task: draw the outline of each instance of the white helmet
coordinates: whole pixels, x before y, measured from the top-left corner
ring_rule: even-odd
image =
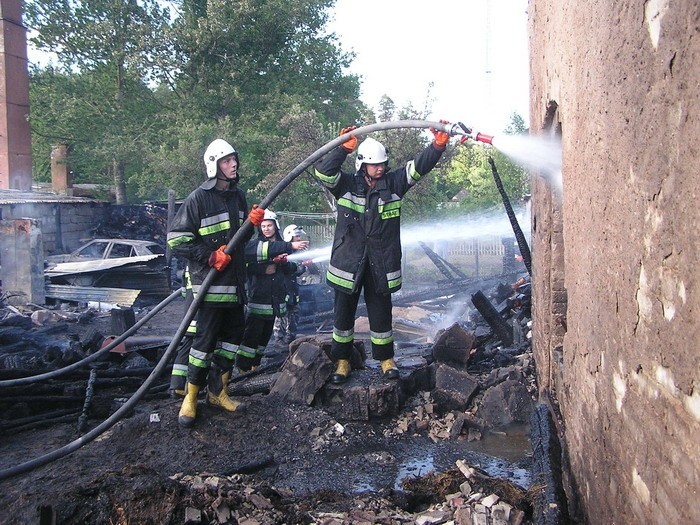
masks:
[[[301,236],[306,234],[302,227],[298,226],[295,224],[290,224],[284,229],[283,234],[283,240],[290,243],[295,236]]]
[[[222,139],[216,139],[210,143],[203,156],[206,169],[207,179],[213,179],[216,177],[218,166],[218,161],[222,158],[232,154],[234,154],[238,162],[238,155],[235,149],[229,143]]]
[[[265,208],[263,220],[270,220],[275,222],[277,232],[279,232],[280,228],[276,213],[273,211]]]
[[[378,141],[370,137],[367,138],[359,145],[355,165],[356,171],[359,171],[363,163],[374,164],[380,164],[388,161],[387,149]]]

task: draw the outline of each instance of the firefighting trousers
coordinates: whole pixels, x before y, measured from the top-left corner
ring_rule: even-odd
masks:
[[[191,322],[181,340],[176,351],[171,375],[170,390],[175,391],[184,391],[186,386],[189,362],[189,355],[193,340],[194,335],[196,332],[196,317]]]
[[[349,360],[351,356],[354,339],[354,328],[356,312],[361,290],[363,292],[369,320],[372,351],[373,358],[380,361],[394,357],[394,347],[392,327],[392,302],[390,294],[378,294],[370,271],[365,271],[359,290],[351,295],[335,290],[334,325],[331,350],[331,358],[336,361],[340,359]]]
[[[236,366],[243,371],[249,371],[252,367],[260,365],[264,352],[273,332],[274,324],[274,317],[271,319],[265,319],[248,315],[246,322],[245,329],[242,340],[238,348],[236,359]]]
[[[296,339],[299,314],[299,304],[287,304],[287,310],[285,315],[282,315],[275,320],[274,331],[275,337],[281,342],[291,342],[295,337]]]
[[[223,374],[232,368],[239,345],[242,339],[245,328],[245,320],[244,309],[242,305],[233,305],[226,308],[214,308],[206,306],[200,306],[197,315],[197,328],[190,347],[188,370],[188,382],[202,387],[206,386],[209,369],[212,368],[212,373]]]
[[[190,323],[178,346],[174,359],[172,371],[171,375],[170,390],[176,392],[183,393],[185,390],[187,379],[189,356],[193,338],[196,332],[196,314],[194,318]],[[189,311],[193,298],[191,286],[187,286],[186,292],[184,295],[185,300],[184,309],[185,314]]]

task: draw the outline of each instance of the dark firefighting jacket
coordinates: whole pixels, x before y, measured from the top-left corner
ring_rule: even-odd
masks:
[[[245,193],[236,186],[227,190],[207,189],[201,186],[193,191],[185,200],[174,219],[166,241],[175,254],[187,260],[187,265],[194,295],[198,295],[200,286],[211,269],[208,263],[211,253],[223,245],[227,245],[247,217],[248,210]],[[232,254],[232,261],[223,271],[217,272],[203,300],[204,305],[216,307],[229,307],[233,304],[245,304],[245,264],[242,248],[236,248]],[[252,234],[252,230],[250,235],[243,239],[245,243]]]
[[[271,241],[261,234],[247,243],[245,250],[245,258],[247,263],[249,300],[248,305],[248,316],[270,319],[284,315],[286,311],[287,279],[297,271],[297,264],[292,262],[275,264],[275,272],[271,274],[266,274],[266,268],[273,263],[272,261],[275,256],[285,253],[289,254],[293,252],[292,244],[281,239],[278,232],[275,240]]]
[[[406,192],[423,176],[435,167],[443,151],[431,145],[403,167],[386,173],[376,184],[374,188],[369,188],[361,173],[350,174],[342,172],[340,168],[348,153],[342,146],[337,147],[315,165],[315,176],[335,196],[337,204],[337,221],[329,266],[326,276],[328,284],[337,290],[347,293],[356,293],[366,268],[372,272],[377,293],[388,294],[401,289],[401,261],[400,220],[402,199]]]

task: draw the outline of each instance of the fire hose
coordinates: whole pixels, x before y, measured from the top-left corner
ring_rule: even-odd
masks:
[[[116,347],[139,329],[148,321],[161,311],[164,307],[182,294],[183,289],[181,288],[173,292],[160,303],[154,307],[151,311],[122,334],[96,352],[76,362],[59,369],[37,375],[7,380],[0,380],[0,388],[32,383],[55,378],[78,369],[98,359]]]
[[[116,424],[121,419],[128,414],[148,391],[152,384],[163,371],[169,362],[200,305],[217,272],[213,267],[206,276],[186,313],[171,342],[161,358],[139,389],[107,419],[84,435],[62,447],[28,461],[0,471],[0,481],[22,474],[66,456],[92,441]],[[452,124],[423,120],[403,120],[405,121],[382,122],[360,127],[333,139],[306,158],[282,179],[258,205],[265,210],[285,188],[317,160],[353,136],[360,136],[379,131],[395,129],[420,128],[433,128],[447,133],[452,136],[461,135],[462,140],[471,139],[490,143],[490,137],[476,132],[460,123]],[[224,251],[229,254],[237,247],[253,227],[247,218],[228,243]],[[20,379],[0,382],[0,386],[6,386],[11,383],[16,384]],[[41,377],[37,375],[29,378],[22,378],[26,383]],[[174,293],[160,305],[172,300],[179,291]],[[115,346],[124,339],[120,337],[110,344]],[[128,331],[122,336],[125,338]]]

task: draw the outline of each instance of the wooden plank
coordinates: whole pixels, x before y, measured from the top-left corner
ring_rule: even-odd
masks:
[[[102,302],[126,306],[132,306],[142,290],[115,288],[93,287],[86,287],[66,285],[56,285],[46,284],[46,297],[50,298],[87,303],[91,301],[98,302]]]

